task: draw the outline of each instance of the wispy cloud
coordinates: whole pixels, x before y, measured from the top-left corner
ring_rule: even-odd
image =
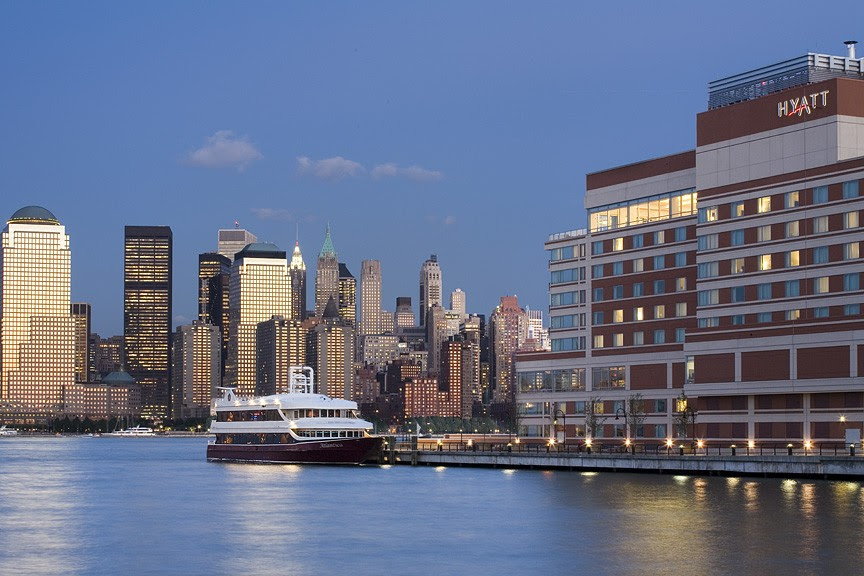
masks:
[[[256,218],[260,220],[271,221],[294,221],[294,216],[289,210],[280,208],[252,208],[251,211]]]
[[[339,156],[317,160],[313,160],[306,156],[301,156],[297,158],[297,165],[299,173],[307,173],[324,180],[338,180],[350,177],[356,177],[365,172],[364,167],[359,163]]]
[[[318,160],[314,160],[306,156],[299,156],[297,160],[297,171],[302,174],[308,174],[321,179],[333,181],[348,178],[356,178],[368,173],[373,179],[378,180],[389,178],[402,178],[417,181],[423,181],[427,182],[440,180],[444,177],[441,172],[424,168],[418,165],[413,165],[405,167],[392,163],[384,163],[376,165],[368,171],[361,163],[338,156]]]
[[[397,177],[403,177],[411,180],[420,181],[435,181],[440,180],[443,176],[442,172],[426,169],[417,165],[413,165],[406,167],[400,167],[394,163],[386,163],[377,165],[372,169],[371,174],[373,178],[378,179]]]
[[[235,168],[239,171],[243,171],[249,164],[264,157],[245,136],[235,137],[231,130],[219,130],[209,137],[203,146],[188,153],[185,159],[186,163],[195,166],[213,168]]]

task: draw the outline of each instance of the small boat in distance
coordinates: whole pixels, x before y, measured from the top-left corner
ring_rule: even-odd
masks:
[[[108,436],[117,437],[147,437],[156,435],[152,428],[139,426],[129,428],[105,434]]]
[[[371,423],[358,417],[357,403],[314,393],[314,373],[311,367],[291,366],[288,393],[257,397],[237,397],[234,388],[221,388],[223,396],[215,401],[215,418],[209,431],[216,436],[215,442],[207,445],[207,460],[212,461],[273,463],[360,464],[378,455],[383,439],[370,433],[373,427]]]
[[[18,434],[18,430],[16,429],[8,429],[6,425],[3,425],[0,429],[0,436],[17,436]]]

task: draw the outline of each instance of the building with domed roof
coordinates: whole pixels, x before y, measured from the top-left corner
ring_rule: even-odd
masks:
[[[50,211],[40,206],[27,206],[16,211],[8,220],[0,242],[0,338],[2,345],[0,356],[0,399],[11,406],[16,406],[16,418],[31,421],[62,411],[64,389],[74,383],[74,324],[70,308],[71,263],[69,239],[64,227]]]
[[[229,294],[229,342],[224,384],[230,386],[236,386],[238,395],[252,395],[256,394],[257,368],[257,334],[258,324],[270,320],[274,315],[292,319],[291,292],[291,281],[286,252],[271,243],[256,242],[249,244],[236,254],[231,271]]]

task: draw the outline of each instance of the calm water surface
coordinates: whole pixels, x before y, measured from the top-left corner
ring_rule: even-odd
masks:
[[[137,438],[4,438],[0,440],[0,574],[279,574],[302,575],[548,574],[673,575],[702,574],[863,574],[861,533],[864,528],[864,488],[860,483],[449,468],[280,466],[206,463],[204,439]]]

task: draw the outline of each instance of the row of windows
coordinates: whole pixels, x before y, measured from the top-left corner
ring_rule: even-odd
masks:
[[[551,348],[553,352],[566,351],[573,351],[584,350],[586,341],[584,336],[577,336],[579,337],[563,338],[551,338]]]
[[[783,267],[791,268],[809,264],[814,265],[826,264],[832,262],[830,246],[821,246],[806,250],[795,250],[773,255],[769,254],[758,256],[754,258],[737,258],[729,260],[729,274],[740,274],[753,271],[766,271]],[[697,264],[697,278],[711,278],[720,276],[722,260]],[[851,260],[859,258],[860,252],[860,242],[850,242],[842,245],[842,260]],[[782,264],[778,259],[782,255]],[[754,268],[748,271],[748,266]]]
[[[589,210],[589,226],[591,233],[610,229],[616,229],[691,215],[696,212],[697,194],[692,188],[616,204],[607,205],[595,208]]]
[[[795,321],[803,319],[821,319],[836,316],[843,316],[852,317],[861,315],[861,304],[855,303],[835,307],[823,306],[806,309],[792,309],[776,312],[767,312],[745,315],[733,315],[726,317],[713,317],[699,318],[698,323],[698,328],[711,328],[718,327],[726,321],[732,326],[736,326],[786,321]]]
[[[551,273],[550,283],[555,284],[582,281],[586,280],[585,268],[583,267],[553,271]]]
[[[626,321],[641,321],[653,319],[664,319],[672,316],[673,305],[660,304],[653,306],[653,315],[650,319],[646,313],[646,308],[651,311],[652,307],[648,307],[638,306],[633,308],[631,313]],[[608,316],[608,322],[613,324],[625,322],[625,318],[624,309],[614,309]],[[674,305],[674,317],[683,317],[687,316],[688,311],[686,302],[679,302]],[[607,320],[607,315],[605,311],[594,311],[592,317],[592,321],[593,325],[603,325]]]
[[[571,259],[578,257],[585,257],[585,244],[580,244],[575,246],[566,246],[549,250],[549,257],[550,261],[555,261]]]
[[[801,236],[801,222],[809,222],[796,220],[780,225],[763,225],[755,228],[755,239],[757,243],[780,239],[782,238],[772,238],[772,228],[782,227],[785,239],[797,238]],[[830,227],[829,216],[825,215],[809,219],[812,234],[821,234],[836,231]],[[719,234],[715,233],[697,236],[697,249],[702,251],[715,249],[719,247]],[[858,210],[842,213],[842,229],[846,230],[858,228],[860,224],[860,215]],[[740,229],[729,232],[729,245],[734,247],[746,245],[746,235],[749,229]]]
[[[649,284],[653,289],[652,295],[666,294],[668,288],[670,292],[678,292],[687,290],[687,281],[686,277],[681,277],[667,283],[665,279],[656,280]],[[624,284],[619,284],[608,288],[598,287],[594,288],[592,294],[594,303],[608,299],[619,299],[625,297]],[[635,282],[630,285],[632,289],[631,297],[639,297],[647,295],[645,291],[645,283],[641,282]]]
[[[578,368],[576,369],[553,370],[526,372],[521,372],[517,373],[517,380],[520,392],[529,392],[550,391],[554,392],[573,391],[585,390],[585,368]]]
[[[682,226],[674,229],[670,238],[667,240],[666,230],[659,230],[651,233],[637,234],[630,237],[630,248],[639,249],[646,247],[646,239],[650,239],[648,246],[654,246],[661,245],[669,241],[682,242],[687,240],[687,231],[686,227]],[[613,238],[610,242],[612,252],[622,251],[628,248],[625,244],[625,236]],[[591,251],[592,255],[598,255],[606,252],[605,246],[603,240],[598,240],[591,243],[592,250]]]
[[[755,285],[755,293],[748,290],[748,286],[736,286],[721,290],[728,293],[728,302],[734,303],[745,302],[749,300],[769,300],[774,298],[791,297],[798,297],[803,295],[826,294],[831,292],[831,279],[835,278],[835,292],[839,291],[841,281],[843,291],[858,291],[861,285],[860,274],[856,272],[837,276],[823,276],[807,279],[797,279],[774,283],[763,283]],[[719,305],[721,289],[698,290],[697,299],[699,306]],[[806,292],[807,283],[810,283],[811,289],[809,293]],[[747,298],[750,291],[751,296]]]
[[[672,267],[683,267],[687,265],[687,252],[679,252],[669,255],[657,255],[650,259],[642,258],[637,258],[632,261],[632,273],[646,272],[646,260],[652,263],[652,267],[647,270],[660,270]],[[624,261],[620,260],[607,265],[601,264],[596,264],[592,266],[592,278],[602,278],[605,276],[619,276],[624,274]]]
[[[648,332],[651,340],[647,341],[645,335],[646,331],[636,331],[631,334],[630,342],[625,345],[625,338],[623,333],[603,334],[596,334],[593,338],[593,347],[598,348],[621,347],[626,345],[635,346],[639,346],[649,344],[657,345],[671,343],[683,343],[685,338],[686,331],[685,328],[675,328],[674,330],[668,331],[664,329],[660,329]],[[672,340],[667,340],[667,332],[671,332]]]
[[[584,312],[579,314],[552,316],[550,319],[550,329],[562,329],[584,327],[586,323],[586,316]]]
[[[756,199],[754,204],[749,201],[735,201],[730,204],[730,218],[738,218],[752,214],[755,207],[755,213],[760,214],[781,208],[777,206],[772,206],[772,196],[765,196]],[[698,218],[699,223],[713,222],[719,220],[719,206],[699,207]],[[787,209],[796,208],[802,205],[803,191],[793,191],[785,194],[783,200],[783,208]],[[829,202],[829,186],[817,186],[812,189],[811,204],[816,205]],[[842,183],[842,190],[841,195],[842,199],[851,199],[859,197],[859,182],[855,180]],[[747,212],[748,204],[751,204],[751,214]]]

